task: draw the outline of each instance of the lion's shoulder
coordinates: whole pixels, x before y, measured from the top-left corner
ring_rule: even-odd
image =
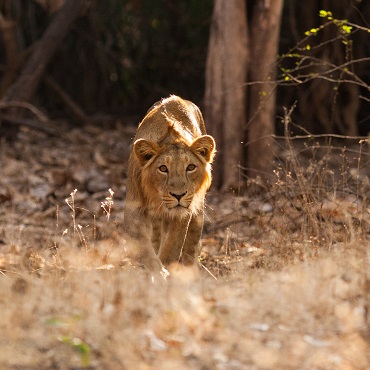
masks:
[[[173,95],[156,103],[149,109],[144,119],[140,122],[135,139],[143,138],[157,143],[183,140],[189,143],[193,141],[198,136],[206,134],[206,130],[202,116],[198,107],[191,102],[174,95]]]

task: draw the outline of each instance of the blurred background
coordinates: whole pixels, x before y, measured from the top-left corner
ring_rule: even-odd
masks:
[[[338,134],[346,136],[366,136],[370,130],[370,32],[370,1],[361,0],[278,0],[272,4],[264,0],[179,0],[175,2],[168,0],[0,0],[0,110],[2,121],[0,134],[30,118],[45,121],[63,118],[75,126],[90,122],[105,124],[104,117],[121,117],[123,124],[136,124],[154,102],[173,93],[193,101],[204,110],[207,126],[218,142],[219,151],[218,162],[220,167],[230,167],[223,155],[236,141],[244,145],[267,136],[284,135],[282,120],[284,109],[294,108],[290,117],[296,124],[291,126],[291,134]],[[255,167],[255,173],[272,173],[265,163],[272,162],[270,155],[262,165],[244,147],[233,155],[233,161],[239,165],[246,163],[247,168]],[[216,183],[235,182],[237,174],[215,172]],[[217,113],[235,95],[234,103],[225,110],[241,111],[237,118]],[[270,97],[269,117],[258,117],[265,95]],[[263,146],[253,148],[254,153],[264,152]],[[258,131],[261,126],[269,127],[265,133]],[[231,77],[238,68],[242,75]],[[217,85],[217,79],[221,74],[223,82]],[[214,103],[219,95],[223,97],[218,104]],[[230,137],[227,142],[228,132],[236,133]],[[219,114],[221,122],[216,123]]]
[[[91,2],[88,9],[74,22],[49,63],[46,74],[54,79],[67,94],[90,115],[99,111],[129,114],[142,114],[155,101],[171,93],[181,95],[201,105],[204,93],[206,56],[214,0],[179,0],[175,2],[164,0],[106,0]],[[19,70],[57,13],[65,0],[1,0],[0,5],[1,19],[0,68],[1,90],[2,96],[18,75],[15,71],[12,76],[6,76],[11,68]],[[286,53],[303,38],[306,31],[323,23],[318,14],[320,9],[331,9],[338,18],[346,18],[365,27],[370,19],[370,6],[368,1],[328,0],[300,2],[285,0],[279,42],[279,53]],[[54,115],[67,114],[65,105],[41,82],[36,98],[38,105]],[[369,35],[357,33],[353,48],[353,57],[362,58],[370,54]],[[290,103],[299,89],[279,86],[278,105]],[[360,110],[359,130],[365,134],[367,129],[369,110],[367,103]],[[329,43],[323,52],[334,59],[345,59],[344,51]],[[358,66],[360,77],[369,83],[370,73],[369,60]],[[10,29],[14,34],[14,55],[9,55],[5,38]],[[249,20],[252,16],[253,6],[259,1],[247,0]],[[331,35],[323,35],[328,39],[335,36],[332,29]]]
[[[157,100],[171,93],[182,95],[199,103],[202,99],[204,92],[204,72],[208,37],[213,1],[182,0],[174,2],[170,1],[136,0],[108,0],[91,2],[81,15],[72,25],[49,64],[45,74],[50,77],[88,114],[100,112],[129,115],[133,113],[141,115]],[[17,57],[24,61],[55,17],[55,13],[65,4],[63,0],[40,1],[26,0],[1,0],[2,35],[4,35],[4,23],[12,27],[16,43]],[[52,93],[46,84],[41,82],[34,101],[38,105],[53,115],[64,115],[69,113],[58,95]],[[3,36],[0,46],[1,64],[1,80],[5,78],[7,70],[14,61],[7,54]],[[1,93],[7,92],[4,85]],[[14,72],[13,82],[17,76]]]

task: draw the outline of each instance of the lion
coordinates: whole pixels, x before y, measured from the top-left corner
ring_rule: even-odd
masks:
[[[215,153],[215,142],[212,136],[206,134],[205,125],[199,108],[194,104],[177,96],[173,95],[156,103],[150,108],[138,127],[128,162],[126,197],[124,208],[124,229],[127,243],[126,248],[130,258],[152,272],[167,274],[166,267],[173,263],[191,265],[196,262],[200,246],[200,241],[204,219],[204,202],[206,193],[211,184],[211,166]]]

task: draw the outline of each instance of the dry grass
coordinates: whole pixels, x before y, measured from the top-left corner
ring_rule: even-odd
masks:
[[[100,258],[99,252],[87,253],[82,250],[60,250],[57,254],[64,262],[57,261],[49,265],[41,255],[23,257],[22,266],[7,272],[0,280],[2,294],[0,323],[1,333],[0,357],[2,369],[73,369],[83,367],[101,369],[127,368],[132,369],[215,369],[367,369],[369,365],[369,323],[366,315],[368,306],[367,262],[354,250],[344,247],[322,256],[315,261],[288,266],[278,271],[269,271],[262,268],[244,270],[217,281],[190,270],[173,271],[171,277],[167,282],[151,280],[150,276],[138,269],[114,267],[113,258],[97,266]]]
[[[367,147],[352,145],[345,150],[332,143],[312,143],[282,145],[277,166],[277,181],[267,192],[242,195],[210,194],[199,270],[173,268],[167,281],[153,280],[148,273],[125,262],[120,224],[122,204],[119,198],[113,205],[105,198],[113,195],[106,192],[93,206],[83,203],[87,199],[75,193],[51,208],[35,215],[22,213],[27,197],[1,201],[3,206],[0,216],[0,333],[0,369],[234,369],[370,369],[369,266],[369,249],[370,217],[368,208],[369,188]]]

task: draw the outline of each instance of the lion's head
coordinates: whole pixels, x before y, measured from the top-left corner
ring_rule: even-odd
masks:
[[[149,211],[154,215],[176,217],[185,217],[190,214],[196,214],[203,208],[204,196],[211,183],[211,165],[215,151],[215,143],[213,138],[208,135],[204,135],[197,138],[189,145],[183,142],[166,144],[161,146],[156,143],[143,139],[136,140],[134,144],[134,153],[138,161],[141,168],[141,183]]]

